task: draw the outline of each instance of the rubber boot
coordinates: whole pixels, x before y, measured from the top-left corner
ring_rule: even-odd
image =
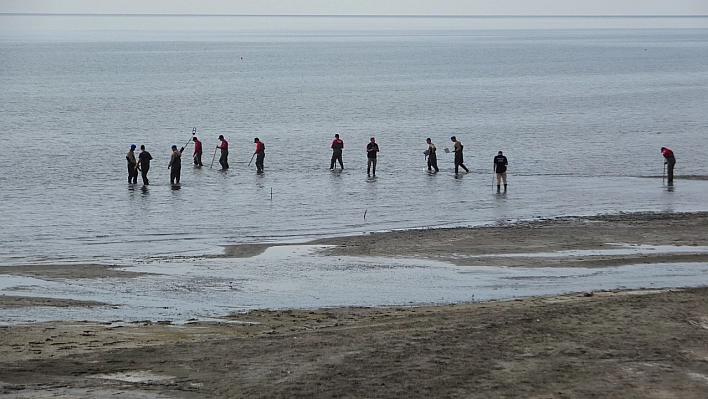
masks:
[[[504,184],[504,191],[507,191],[507,184]]]
[[[501,186],[499,185],[497,185],[497,192],[499,192],[501,188]]]

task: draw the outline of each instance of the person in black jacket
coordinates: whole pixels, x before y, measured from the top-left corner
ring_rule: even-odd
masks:
[[[494,171],[496,172],[497,191],[500,191],[501,185],[501,181],[503,180],[504,187],[504,191],[508,190],[507,189],[507,172],[506,174],[508,163],[507,158],[504,156],[502,151],[499,151],[497,156],[494,157],[493,164]]]
[[[135,167],[136,170],[140,169],[142,178],[144,185],[149,185],[149,181],[147,177],[148,172],[150,167],[150,161],[153,159],[150,153],[146,150],[144,145],[140,145],[141,152],[138,157],[138,161]]]
[[[379,151],[379,146],[375,142],[375,137],[370,137],[370,143],[368,143],[366,148],[367,154],[367,175],[370,175],[373,168],[373,174],[375,177],[376,170],[377,154]]]

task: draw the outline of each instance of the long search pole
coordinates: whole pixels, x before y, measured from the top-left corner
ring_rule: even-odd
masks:
[[[194,127],[192,132],[192,136],[184,146],[185,148],[192,140],[193,142],[193,139],[196,134],[196,127]]]
[[[213,165],[215,158],[216,153],[218,149],[218,147],[216,148],[215,149],[211,165],[210,166],[210,170],[213,166]]]

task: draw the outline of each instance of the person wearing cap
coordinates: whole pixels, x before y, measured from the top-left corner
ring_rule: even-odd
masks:
[[[176,145],[172,145],[172,154],[168,165],[168,169],[171,169],[170,178],[171,184],[175,185],[180,183],[181,167],[181,155],[184,148],[183,146],[179,151]]]
[[[424,152],[428,158],[427,163],[428,169],[430,172],[433,168],[437,173],[439,170],[437,163],[436,148],[429,137],[425,140],[429,148]]]
[[[661,151],[662,155],[665,159],[664,161],[664,165],[668,165],[667,170],[667,177],[668,175],[667,184],[673,184],[673,172],[676,161],[673,151],[665,147],[661,147]]]
[[[194,143],[194,150],[193,155],[194,165],[201,166],[203,166],[201,158],[202,156],[202,145],[201,141],[198,140],[196,136],[195,135],[192,139]]]
[[[128,183],[137,184],[137,178],[138,172],[136,167],[137,161],[134,152],[136,145],[132,144],[126,156],[128,173]]]
[[[458,168],[461,167],[469,174],[469,169],[464,165],[463,152],[463,146],[459,140],[457,140],[455,136],[451,136],[451,140],[454,144],[453,150],[454,154],[455,174],[458,175]]]
[[[221,143],[218,147],[217,145],[216,148],[221,150],[221,153],[219,161],[223,169],[227,169],[229,168],[228,161],[228,142],[225,140],[223,135],[219,135],[218,139],[222,142]]]
[[[336,161],[338,161],[342,170],[343,168],[344,170],[342,158],[343,142],[340,138],[339,134],[335,134],[335,138],[332,143],[331,147],[333,151],[331,162],[330,170],[334,169]]]
[[[140,169],[142,178],[144,185],[149,185],[149,181],[147,176],[149,169],[150,165],[150,161],[153,159],[150,153],[146,150],[144,145],[140,145],[141,152],[138,157],[138,161],[135,167],[136,170]]]
[[[264,143],[260,142],[259,138],[254,138],[254,142],[256,146],[254,153],[256,156],[256,160],[255,164],[257,168],[257,173],[263,173],[264,169],[265,147]]]
[[[370,137],[370,143],[368,143],[366,148],[367,154],[367,175],[370,175],[373,168],[373,174],[375,177],[377,158],[377,154],[379,151],[379,146],[375,142],[375,137]]]
[[[508,164],[507,158],[504,156],[502,151],[499,151],[497,156],[493,160],[493,169],[496,174],[497,187],[497,191],[500,191],[501,185],[501,181],[503,180],[504,187],[504,191],[508,190],[507,189],[507,179],[506,172]]]

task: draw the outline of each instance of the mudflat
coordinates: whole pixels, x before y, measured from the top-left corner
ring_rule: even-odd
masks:
[[[701,251],[665,254],[660,251],[635,253],[568,257],[561,254],[554,256],[553,252],[618,249],[617,244],[662,246],[680,246],[695,247],[708,245],[708,213],[624,213],[617,215],[602,215],[587,217],[567,217],[521,222],[515,222],[471,228],[429,229],[397,231],[318,240],[313,243],[334,246],[324,252],[331,255],[410,257],[418,257],[450,262],[462,266],[484,266],[535,267],[605,267],[644,263],[683,262],[708,262],[708,253]],[[533,256],[540,253],[548,253],[544,257]]]
[[[190,322],[178,325],[152,322],[56,322],[0,326],[0,395],[9,398],[262,398],[401,397],[568,398],[607,397],[705,398],[708,391],[708,287],[701,288],[598,292],[497,302],[415,307],[256,311],[223,317],[220,322]],[[707,243],[708,213],[691,214],[628,214],[582,218],[565,218],[477,228],[404,231],[322,240],[317,243],[332,245],[324,255],[427,257],[473,267],[481,260],[516,267],[545,265],[607,267],[630,263],[706,262],[706,254],[698,249]],[[696,247],[696,251],[585,256],[524,256],[547,252],[614,248],[612,243]],[[0,296],[0,307],[23,306],[98,306],[91,303]],[[43,279],[41,269],[18,267],[14,272]],[[239,257],[258,252],[261,247],[225,252]]]

